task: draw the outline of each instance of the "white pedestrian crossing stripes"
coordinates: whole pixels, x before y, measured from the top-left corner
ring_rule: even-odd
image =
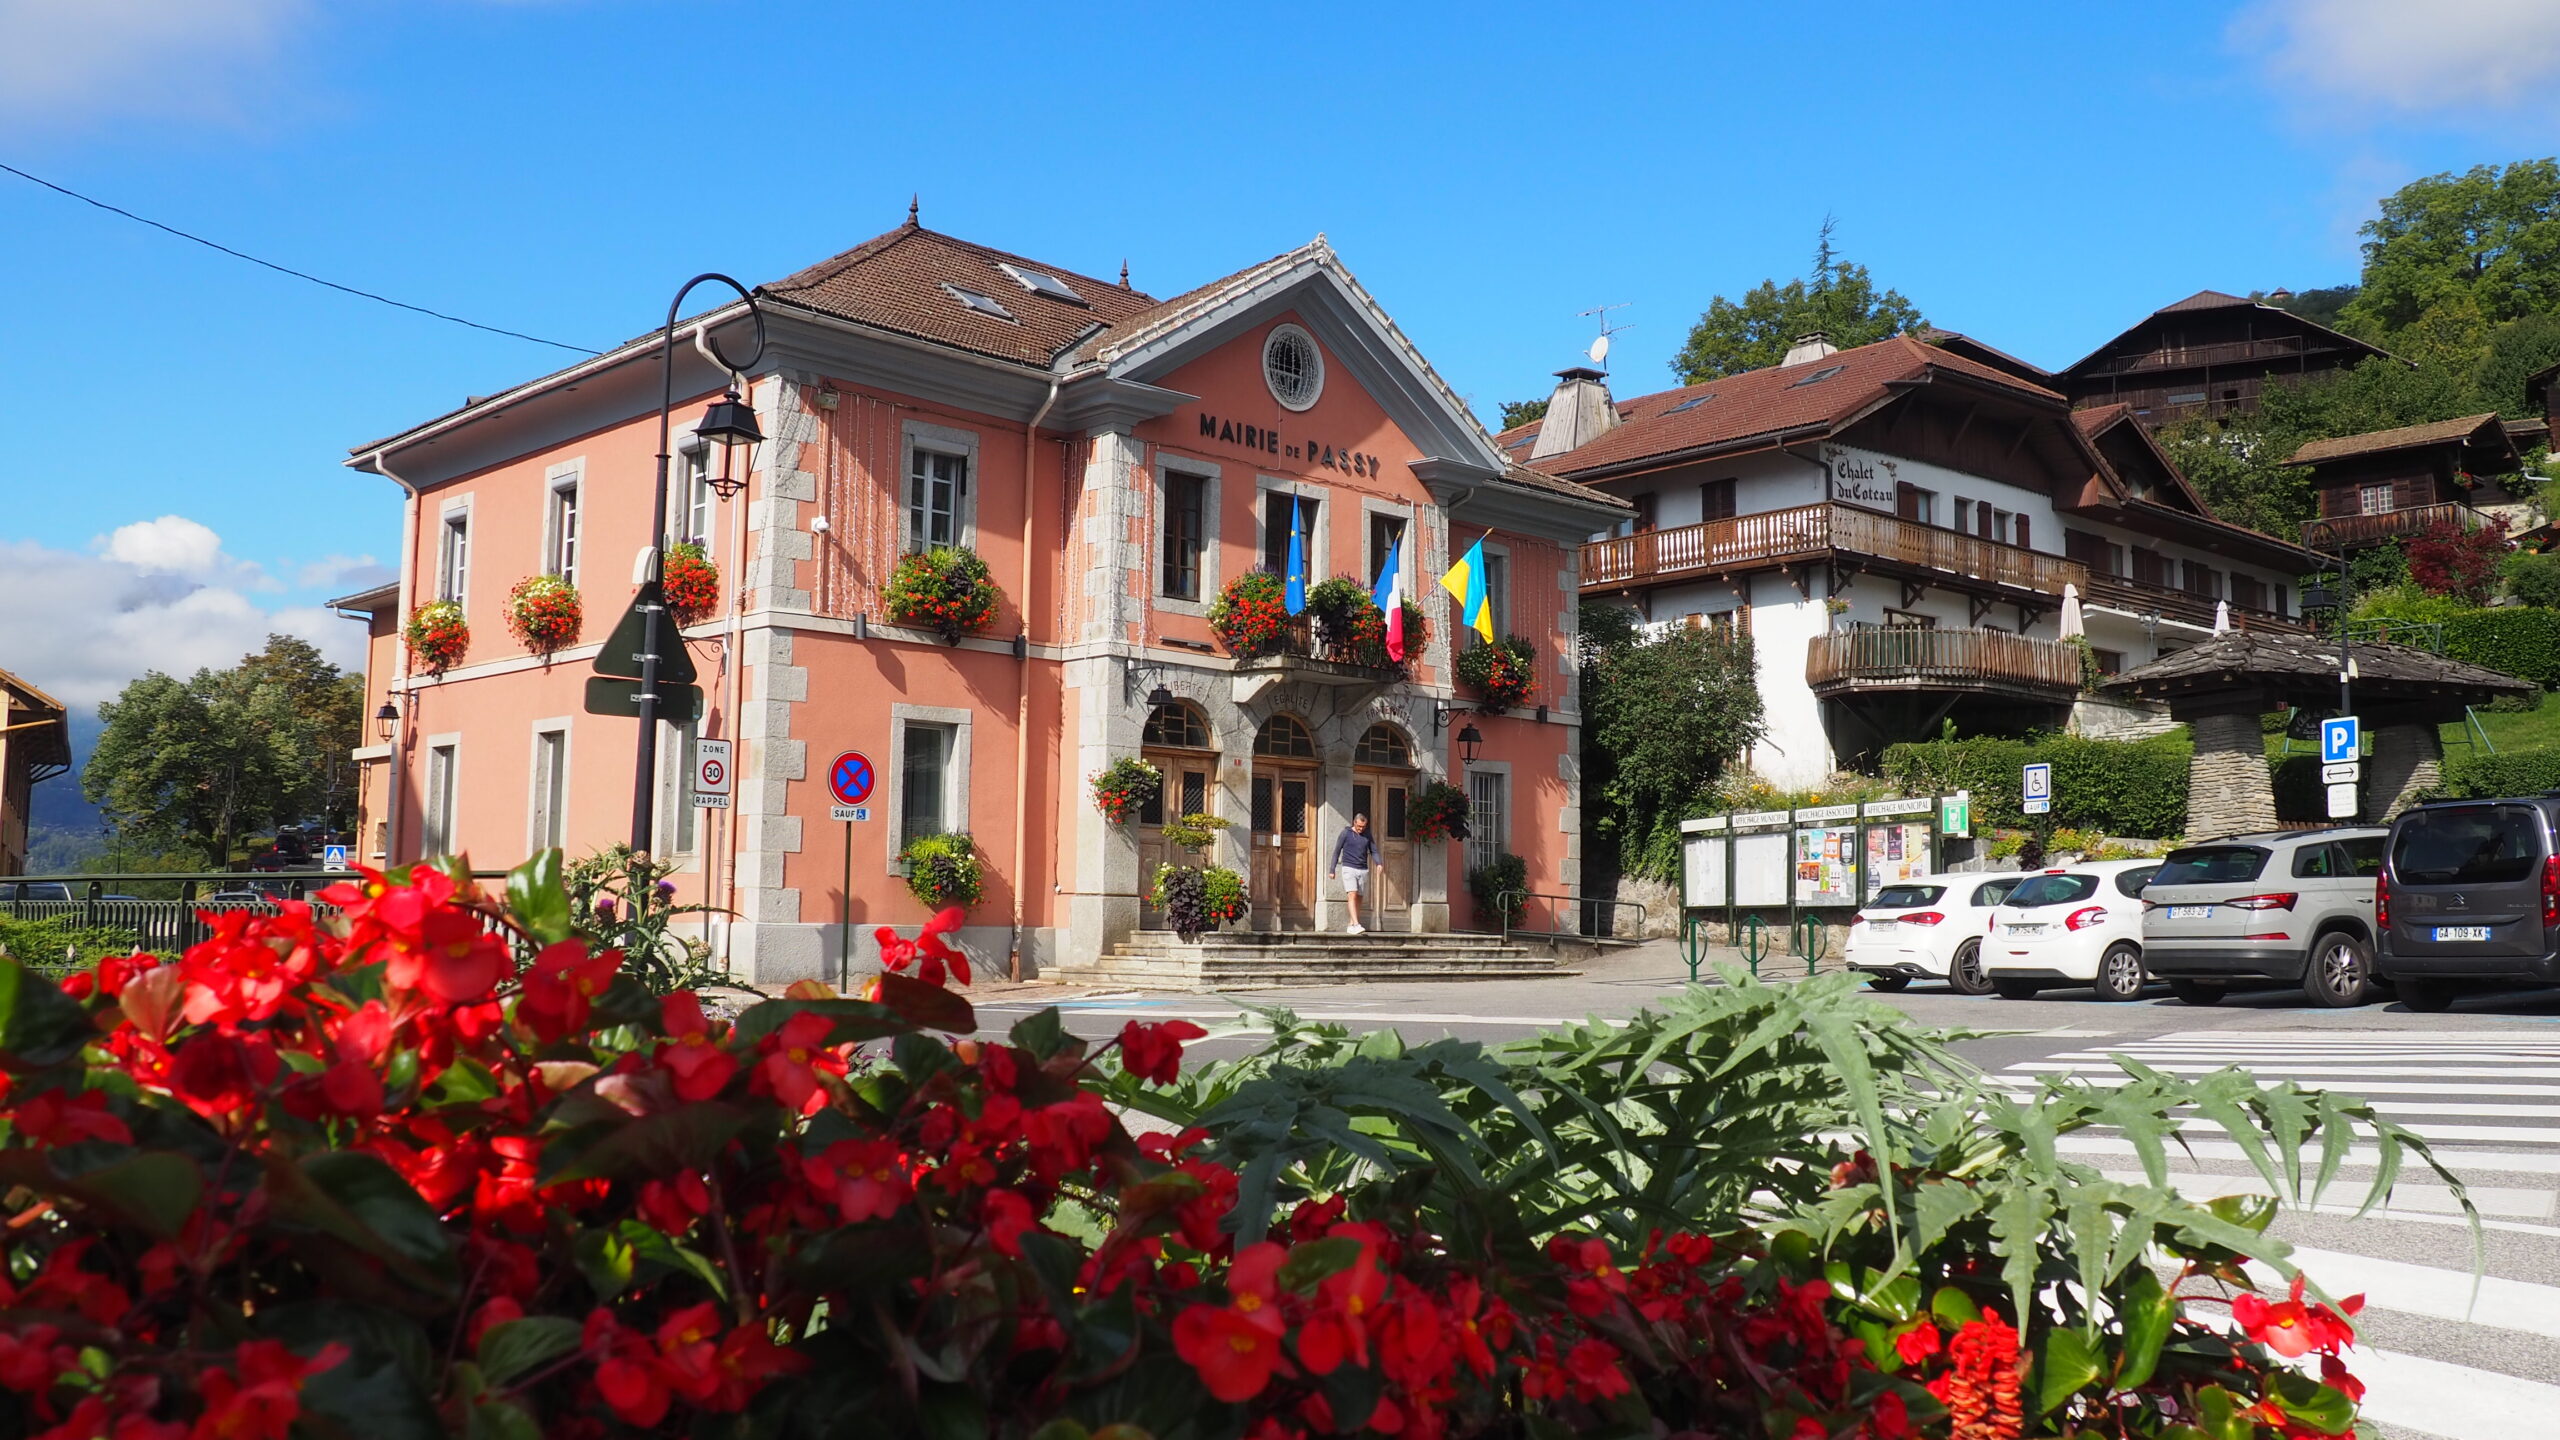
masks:
[[[2560,1243],[2560,1026],[2530,1030],[2370,1031],[2334,1028],[2197,1030],[2151,1035],[2071,1036],[2076,1048],[2008,1066],[1990,1078],[1997,1088],[2025,1101],[2049,1075],[2108,1087],[2130,1083],[2114,1056],[2184,1079],[2231,1068],[2364,1098],[2377,1114],[2420,1135],[2464,1184],[2485,1228]],[[2447,1220],[2462,1224],[2453,1190],[2421,1163],[2404,1163],[2389,1200],[2362,1220],[2342,1225],[2374,1178],[2378,1152],[2369,1141],[2351,1146],[2339,1175],[2317,1205],[2285,1211],[2274,1232],[2290,1240],[2315,1235],[2297,1259],[2330,1294],[2365,1293],[2368,1303],[2350,1365],[2369,1387],[2363,1411],[2389,1437],[2498,1440],[2539,1432],[2560,1409],[2560,1386],[2499,1367],[2522,1334],[2546,1351],[2560,1346],[2560,1286],[2488,1274],[2477,1286],[2470,1270],[2409,1263],[2406,1254],[2442,1255]],[[2172,1185],[2190,1198],[2267,1193],[2270,1188],[2218,1126],[2198,1120],[2180,1128],[2184,1144],[2171,1147]],[[2140,1183],[2133,1144],[2106,1131],[2062,1136],[2060,1150],[2116,1180]],[[2317,1167],[2316,1145],[2303,1164],[2306,1185]]]

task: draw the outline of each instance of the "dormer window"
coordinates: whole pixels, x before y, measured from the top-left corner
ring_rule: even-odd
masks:
[[[945,282],[941,287],[965,308],[971,311],[1009,322],[1015,321],[1016,317],[1001,303],[991,296]]]

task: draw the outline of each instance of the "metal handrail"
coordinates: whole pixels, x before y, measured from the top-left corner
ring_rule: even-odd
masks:
[[[1632,907],[1638,912],[1637,932],[1640,939],[1650,914],[1641,902],[1604,898],[1522,890],[1504,890],[1493,895],[1493,906],[1497,912],[1502,937],[1506,940],[1512,931],[1510,922],[1511,900],[1546,899],[1589,906]],[[1589,938],[1614,938],[1614,917],[1606,930]],[[1536,932],[1523,929],[1522,934],[1579,935],[1583,932]]]

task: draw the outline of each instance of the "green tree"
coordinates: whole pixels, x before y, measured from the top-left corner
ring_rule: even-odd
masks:
[[[1834,221],[1826,216],[1820,231],[1811,275],[1781,284],[1772,279],[1750,289],[1738,303],[1717,294],[1670,363],[1684,385],[1779,364],[1794,339],[1817,331],[1843,349],[1922,329],[1926,324],[1916,306],[1896,290],[1877,290],[1866,267],[1838,259],[1832,241]]]
[[[1549,398],[1539,398],[1529,400],[1500,403],[1501,417],[1499,431],[1508,431],[1542,419],[1549,407]]]
[[[2535,314],[2496,327],[2474,373],[2472,387],[2481,409],[2494,409],[2509,419],[2541,419],[2542,408],[2528,402],[2524,389],[2525,378],[2560,360],[2560,314]]]
[[[2280,300],[2254,291],[2250,297],[2264,302],[2325,327],[2338,328],[2344,307],[2355,299],[2361,288],[2353,283],[2338,286],[2314,288],[2292,293]]]
[[[270,825],[326,820],[342,826],[352,814],[353,776],[347,753],[359,741],[362,681],[344,674],[298,638],[273,634],[266,648],[226,671],[203,669],[184,682],[158,672],[148,672],[99,709],[105,726],[82,774],[83,791],[104,813],[122,850],[191,853],[214,865],[226,864],[243,838]]]
[[[2365,263],[2360,292],[2342,313],[2348,328],[2385,342],[2456,298],[2468,298],[2490,325],[2560,308],[2560,161],[2545,158],[2474,167],[2458,176],[2448,172],[2413,181],[2382,201],[2380,215],[2363,226]]]
[[[1579,610],[1583,773],[1587,834],[1599,856],[1614,853],[1622,871],[1669,880],[1679,875],[1678,821],[1709,812],[1720,769],[1766,732],[1751,639],[1712,629],[1675,629],[1660,641],[1644,642],[1631,611],[1608,604],[1584,604]]]
[[[2315,501],[2308,470],[2283,464],[2302,442],[2290,429],[2279,429],[2263,414],[2234,414],[2219,418],[2193,417],[2164,426],[2155,438],[2215,517],[2285,539],[2298,536],[2300,526],[2314,515]]]

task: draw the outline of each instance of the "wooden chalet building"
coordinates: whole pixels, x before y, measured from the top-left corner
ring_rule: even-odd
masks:
[[[2255,412],[2266,381],[2343,369],[2384,352],[2369,344],[2269,304],[2208,289],[2161,308],[2057,374],[2056,385],[2075,406],[2126,405],[2135,421],[2150,429],[2184,418]]]
[[[2542,437],[2540,424],[2528,424],[2523,440],[2496,413],[2483,413],[2449,420],[2310,442],[2299,448],[2286,464],[2310,469],[2317,496],[2317,518],[2305,524],[2305,544],[2315,550],[2358,550],[2415,536],[2446,522],[2475,530],[2492,514],[2506,518],[2511,530],[2521,528],[2523,496],[2503,483],[2522,471],[2521,450]]]
[[[1754,636],[1770,736],[1749,758],[1756,771],[1787,784],[1817,784],[1836,769],[1871,761],[1887,743],[1933,735],[1949,717],[1970,733],[2013,733],[2065,723],[2083,700],[2082,656],[2058,632],[2066,590],[2081,599],[2088,641],[2104,670],[2137,666],[2210,635],[2225,606],[2234,627],[2296,630],[2290,588],[2310,557],[2288,543],[2213,519],[2125,405],[2073,412],[2063,393],[1955,348],[1898,337],[1850,350],[1802,341],[1779,366],[1615,403],[1597,370],[1563,370],[1545,418],[1498,437],[1508,456],[1631,502],[1634,518],[1583,547],[1579,568],[1583,599],[1627,604],[1654,626],[1736,627]]]

